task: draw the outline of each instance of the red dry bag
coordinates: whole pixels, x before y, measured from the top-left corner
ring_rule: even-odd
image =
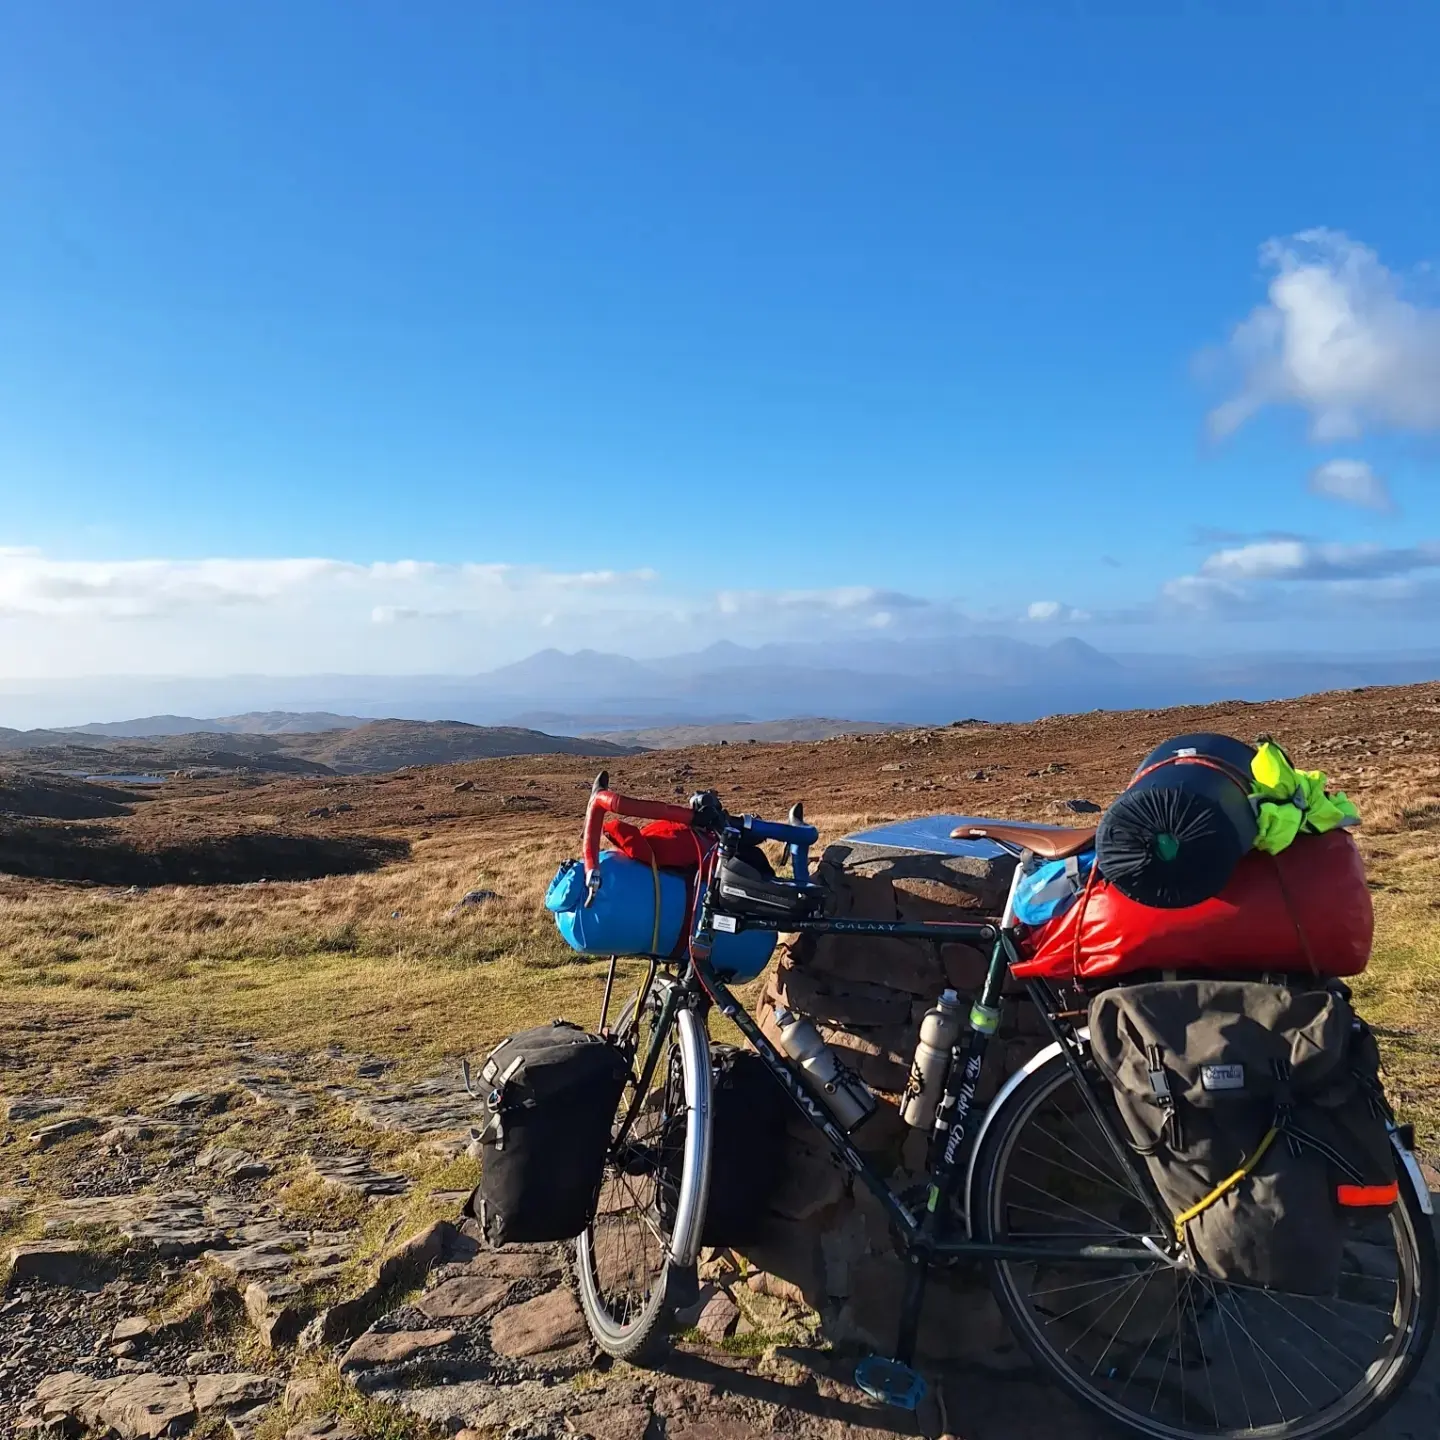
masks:
[[[1154,908],[1130,900],[1098,875],[1067,912],[1029,932],[1021,947],[1022,960],[1011,968],[1017,977],[1062,981],[1103,979],[1139,971],[1227,972],[1264,971],[1339,977],[1361,973],[1368,962],[1373,934],[1373,910],[1362,861],[1353,839],[1343,830],[1301,836],[1276,856],[1252,850],[1239,863],[1219,896],[1179,910]]]

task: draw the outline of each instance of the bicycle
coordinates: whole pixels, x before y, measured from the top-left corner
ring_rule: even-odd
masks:
[[[587,811],[584,857],[587,875],[596,876],[604,815],[677,821],[709,837],[719,857],[765,840],[786,846],[793,878],[770,882],[761,907],[726,908],[715,866],[697,876],[696,919],[688,951],[674,960],[652,955],[643,982],[608,1028],[616,965],[607,978],[600,1025],[631,1061],[595,1216],[576,1244],[582,1308],[598,1346],[612,1356],[646,1364],[662,1351],[675,1302],[692,1291],[709,1184],[710,1064],[707,1019],[713,1009],[736,1025],[780,1086],[849,1171],[884,1207],[908,1274],[894,1355],[862,1359],[855,1380],[870,1397],[913,1409],[925,1391],[914,1361],[926,1278],[936,1262],[978,1261],[1013,1332],[1043,1373],[1076,1398],[1134,1433],[1163,1440],[1258,1436],[1273,1440],[1339,1440],[1374,1422],[1405,1388],[1425,1354],[1436,1320],[1437,1262],[1430,1201],[1407,1127],[1391,1126],[1402,1199],[1347,1245],[1345,1278],[1334,1298],[1288,1295],[1214,1280],[1198,1272],[1177,1243],[1172,1220],[1126,1138],[1108,1086],[1090,1059],[1083,1010],[1067,1009],[1048,982],[1026,982],[1051,1042],[1001,1088],[977,1122],[973,1100],[987,1047],[998,1029],[1003,986],[1017,953],[1014,892],[1030,860],[1064,858],[1088,846],[1094,832],[994,822],[974,829],[1017,860],[1005,908],[999,918],[940,924],[822,916],[824,892],[809,876],[809,852],[819,835],[795,807],[789,824],[727,814],[712,792],[679,806],[614,794],[601,774]],[[989,945],[989,969],[953,1056],[935,1125],[922,1202],[896,1192],[859,1152],[793,1060],[775,1047],[709,964],[714,935],[742,928]]]

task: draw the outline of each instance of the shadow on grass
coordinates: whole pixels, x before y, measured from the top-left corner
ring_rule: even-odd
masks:
[[[261,832],[205,837],[189,842],[140,847],[100,825],[0,822],[0,871],[28,878],[129,886],[242,884],[258,881],[300,881],[370,871],[410,856],[409,841],[373,836],[322,836]]]

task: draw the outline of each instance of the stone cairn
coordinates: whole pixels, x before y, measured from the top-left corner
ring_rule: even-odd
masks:
[[[775,1011],[780,1005],[813,1019],[832,1048],[877,1092],[880,1108],[853,1136],[857,1146],[901,1192],[924,1178],[928,1136],[906,1127],[898,1112],[924,1013],[947,986],[968,997],[979,992],[990,957],[972,945],[848,936],[790,937],[757,1005],[757,1019],[770,1039],[778,1041]],[[796,1112],[790,1123],[788,1163],[761,1240],[743,1248],[752,1288],[804,1303],[819,1314],[829,1337],[887,1353],[895,1339],[904,1275],[887,1216],[868,1191],[836,1163],[823,1139]],[[818,869],[833,896],[835,915],[881,920],[962,921],[1000,914],[1014,863],[873,846],[851,841],[828,846]],[[962,1266],[932,1270],[921,1332],[921,1355],[936,1361],[962,1360],[1005,1368],[1023,1362],[977,1268]],[[1002,1082],[1047,1043],[1042,1021],[1018,985],[1004,1002],[1001,1027],[988,1053],[976,1102],[980,1115]]]

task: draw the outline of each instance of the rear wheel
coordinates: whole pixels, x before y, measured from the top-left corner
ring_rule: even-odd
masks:
[[[1016,1334],[1040,1366],[1074,1396],[1138,1434],[1158,1440],[1226,1440],[1263,1435],[1268,1440],[1341,1440],[1375,1421],[1407,1385],[1428,1346],[1436,1315],[1437,1265],[1433,1230],[1403,1174],[1401,1203],[1356,1227],[1346,1245],[1342,1282],[1335,1296],[1297,1295],[1222,1282],[1163,1263],[995,1262],[990,1268],[995,1295]],[[1164,1242],[1142,1195],[1115,1156],[1062,1056],[1036,1070],[1004,1103],[976,1160],[976,1238],[1114,1244]],[[1108,1111],[1110,1093],[1103,1085],[1096,1093]],[[1123,1135],[1117,1111],[1112,1126]]]
[[[612,1036],[630,1057],[630,1072],[613,1125],[613,1139],[593,1220],[577,1241],[577,1271],[582,1308],[596,1342],[604,1352],[638,1365],[654,1358],[665,1348],[674,1305],[685,1280],[671,1257],[684,1186],[686,1145],[691,1119],[686,1097],[684,1052],[674,1018],[660,1031],[664,985],[632,999],[620,1015]],[[654,1050],[656,1062],[647,1076],[645,1063]]]

